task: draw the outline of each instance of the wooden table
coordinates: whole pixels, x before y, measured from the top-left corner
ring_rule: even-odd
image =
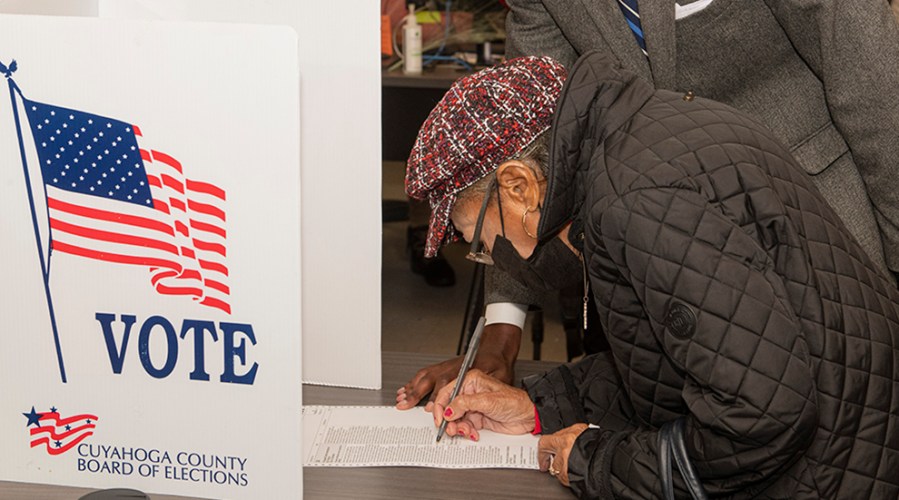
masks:
[[[448,469],[405,467],[373,467],[369,468],[308,468],[303,470],[304,499],[394,499],[398,498],[495,499],[515,499],[530,498],[570,500],[573,496],[570,492],[547,474],[534,471],[503,469]],[[378,391],[304,385],[303,403],[313,405],[394,405],[396,389],[409,380],[419,368],[444,360],[444,356],[388,352],[382,353],[382,389]],[[75,500],[93,490],[90,489],[5,482],[0,480],[0,500]],[[521,360],[516,366],[516,378],[548,369],[558,363]],[[186,497],[150,494],[152,500],[197,500]],[[283,498],[291,498],[288,493]]]

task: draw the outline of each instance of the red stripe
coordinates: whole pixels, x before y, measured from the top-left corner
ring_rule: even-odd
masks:
[[[190,218],[189,222],[191,227],[198,230],[207,232],[215,234],[221,236],[222,238],[226,238],[226,232],[224,228],[207,223],[191,219]]]
[[[185,269],[179,276],[180,279],[191,279],[202,280],[202,277],[199,271],[195,269]]]
[[[204,280],[204,285],[209,288],[216,290],[226,295],[230,295],[230,288],[226,285],[217,281],[209,279]]]
[[[156,199],[153,200],[155,209],[164,213],[168,215],[170,215],[170,209],[168,205],[164,202],[160,200]]]
[[[182,246],[180,247],[181,251],[181,255],[192,259],[196,257],[195,251],[187,247]]]
[[[172,157],[164,153],[154,150],[152,152],[153,159],[175,168],[179,173],[182,173],[182,168],[181,163]]]
[[[142,148],[140,150],[139,149],[142,160],[146,162],[150,162],[152,161],[150,153],[146,150]]]
[[[97,427],[93,424],[84,424],[79,426],[58,434],[56,432],[57,427],[53,426],[44,426],[30,429],[30,433],[32,436],[43,433],[49,433],[51,438],[54,440],[61,440],[86,429],[91,429]]]
[[[162,184],[159,178],[154,175],[150,175],[148,174],[147,176],[149,185],[154,186],[158,188],[162,188]]]
[[[151,282],[154,286],[159,281],[163,279],[172,278],[183,280],[191,280],[202,281],[202,277],[198,270],[192,269],[184,269],[181,273],[169,270],[164,270],[151,276]]]
[[[187,189],[196,192],[208,194],[219,198],[224,201],[226,200],[225,191],[214,185],[208,183],[187,179],[186,181]]]
[[[219,309],[223,311],[228,314],[231,314],[231,309],[229,304],[223,301],[209,297],[205,297],[200,303],[200,304]]]
[[[179,221],[175,221],[175,227],[177,231],[186,237],[189,237],[189,231],[187,227],[183,222]]]
[[[74,415],[60,420],[58,412],[47,412],[42,414],[39,420],[54,420],[56,426],[63,426],[82,420],[98,420],[97,415],[87,414]]]
[[[132,125],[132,128],[136,136],[142,136],[142,133],[139,127],[135,125]]]
[[[171,205],[173,208],[181,210],[183,212],[187,211],[186,210],[185,204],[182,200],[174,198],[170,198],[169,200]]]
[[[175,271],[170,270],[166,270],[155,274],[151,277],[151,284],[155,286],[158,281],[162,279],[173,277],[179,274]],[[153,269],[150,270],[153,271]]]
[[[159,231],[174,237],[174,232],[171,227],[166,224],[152,219],[95,209],[72,204],[52,198],[48,198],[48,208],[72,214],[95,219],[120,223],[144,228]]]
[[[193,244],[197,249],[205,251],[214,252],[219,254],[224,257],[226,256],[226,249],[224,245],[219,244],[215,243],[211,243],[193,238]]]
[[[228,277],[228,271],[227,267],[221,264],[215,262],[199,259],[198,261],[202,269],[214,271],[218,272]]]
[[[50,218],[50,228],[63,232],[96,240],[157,249],[178,255],[178,249],[176,246],[157,240],[130,235],[92,229],[74,225],[56,219]]]
[[[157,293],[168,295],[188,295],[200,297],[204,294],[201,289],[194,287],[173,287],[159,283],[155,286]]]
[[[184,188],[181,182],[170,176],[166,174],[160,174],[162,181],[163,185],[175,190],[181,194],[184,194]]]
[[[188,200],[188,207],[193,211],[213,216],[218,218],[224,222],[226,220],[224,211],[218,208],[211,205],[198,202],[192,200]]]
[[[87,249],[61,242],[57,240],[52,240],[52,249],[55,250],[98,260],[124,264],[152,266],[157,266],[180,270],[181,266],[175,262],[154,258],[129,256],[96,251]]]
[[[45,437],[31,441],[31,447],[33,448],[42,444],[46,444],[47,452],[52,455],[58,455],[63,453],[74,447],[83,440],[93,434],[93,432],[87,432],[73,439],[72,441],[58,448],[52,447],[50,441]]]

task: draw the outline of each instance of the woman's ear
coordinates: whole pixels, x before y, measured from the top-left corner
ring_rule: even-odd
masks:
[[[534,170],[520,160],[508,160],[500,165],[497,170],[496,175],[499,189],[505,199],[514,201],[523,205],[522,210],[526,209],[533,210],[540,206],[541,200],[540,184]]]

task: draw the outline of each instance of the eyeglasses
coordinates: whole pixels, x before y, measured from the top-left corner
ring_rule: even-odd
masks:
[[[491,255],[483,248],[483,244],[481,240],[481,233],[486,210],[493,191],[496,187],[497,183],[494,177],[489,185],[483,201],[478,215],[469,253],[465,256],[467,260],[486,265],[493,265],[494,261]],[[504,235],[504,228],[501,203],[498,189],[496,189],[500,219]]]

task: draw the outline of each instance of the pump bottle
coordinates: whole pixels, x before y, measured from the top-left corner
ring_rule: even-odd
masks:
[[[404,22],[403,41],[403,70],[405,74],[421,74],[422,70],[422,30],[416,19],[414,4],[408,4],[409,13],[405,18]]]

